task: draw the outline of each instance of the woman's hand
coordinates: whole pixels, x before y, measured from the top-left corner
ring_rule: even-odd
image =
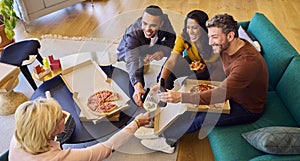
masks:
[[[182,98],[182,94],[179,92],[178,92],[171,90],[167,90],[167,92],[163,92],[158,94],[159,99],[164,102],[177,103],[181,102]]]
[[[205,63],[201,63],[200,61],[193,61],[190,65],[190,69],[194,71],[198,71],[196,72],[201,73],[205,71],[206,67]]]
[[[148,125],[150,121],[150,112],[145,112],[147,113],[142,113],[135,117],[135,119],[137,122],[138,126],[141,126]]]
[[[200,73],[204,72],[206,68],[206,64],[202,63],[201,64],[198,70],[196,71],[199,73]]]

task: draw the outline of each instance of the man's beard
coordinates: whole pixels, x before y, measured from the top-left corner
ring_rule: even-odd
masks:
[[[231,43],[227,40],[224,40],[226,41],[222,44],[216,44],[212,46],[213,50],[215,54],[220,54],[224,51],[229,48],[230,44]]]

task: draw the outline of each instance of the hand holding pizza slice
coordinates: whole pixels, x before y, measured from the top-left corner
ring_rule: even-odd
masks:
[[[190,69],[194,71],[204,71],[205,67],[205,64],[203,63],[200,62],[202,61],[193,61],[190,65]]]

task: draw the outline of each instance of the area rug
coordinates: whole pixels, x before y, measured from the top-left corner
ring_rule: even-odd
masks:
[[[1,136],[0,141],[0,154],[1,154],[8,150],[11,138],[12,138],[15,125],[14,115],[12,115],[4,116],[0,115],[0,129],[1,127],[0,136]]]
[[[105,39],[98,38],[94,37],[73,37],[58,35],[51,34],[41,35],[41,45],[40,54],[44,56],[53,55],[59,58],[76,53],[91,52],[107,51],[116,53],[117,47],[118,43],[119,45],[119,40]]]

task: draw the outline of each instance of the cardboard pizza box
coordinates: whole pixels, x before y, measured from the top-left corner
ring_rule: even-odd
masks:
[[[154,134],[157,135],[161,134],[164,130],[168,127],[181,115],[187,110],[187,107],[184,105],[180,103],[175,104],[173,103],[168,103],[166,107],[157,108],[155,111],[154,120]]]
[[[116,113],[116,114],[111,115],[107,117],[105,116],[100,116],[102,117],[101,119],[93,120],[92,120],[94,124],[96,124],[100,121],[109,121],[113,122],[115,121],[119,121],[120,117],[120,113]],[[80,121],[92,121],[88,119],[83,115],[83,114],[81,111],[79,117]]]
[[[68,88],[73,94],[73,98],[76,103],[80,109],[82,113],[86,118],[88,120],[94,121],[96,123],[100,120],[120,112],[125,109],[129,107],[128,102],[130,99],[125,93],[113,80],[107,81],[107,77],[103,70],[92,60],[86,60],[88,61],[81,62],[75,65],[63,70],[61,76],[63,80]],[[89,108],[88,110],[87,102],[88,98],[99,90],[109,90],[118,93],[121,99],[114,101],[118,106],[118,108],[112,111],[106,115],[98,114],[93,113]]]
[[[155,111],[154,122],[154,133],[157,135],[161,134],[164,130],[168,128],[177,118],[185,112],[187,111],[204,112],[225,113],[230,113],[230,108],[229,101],[227,100],[223,103],[219,103],[217,108],[213,107],[216,105],[197,105],[185,103],[175,103],[177,104],[172,103],[168,103],[166,107],[159,108]],[[185,92],[189,92],[192,87],[196,85],[201,83],[208,84],[215,86],[219,86],[220,82],[211,81],[193,80],[187,79],[186,81],[185,79],[183,86],[177,91]]]
[[[227,100],[222,103],[220,103],[209,105],[202,105],[186,104],[188,112],[189,111],[195,111],[195,109],[199,112],[208,112],[221,113],[225,113],[229,114],[230,113],[230,109],[229,100]],[[214,81],[200,80],[196,80],[188,79],[186,80],[185,80],[184,84],[179,91],[186,92],[190,92],[191,88],[200,84],[206,84],[216,87],[220,84],[220,82]],[[224,100],[225,98],[225,92],[224,94]]]

